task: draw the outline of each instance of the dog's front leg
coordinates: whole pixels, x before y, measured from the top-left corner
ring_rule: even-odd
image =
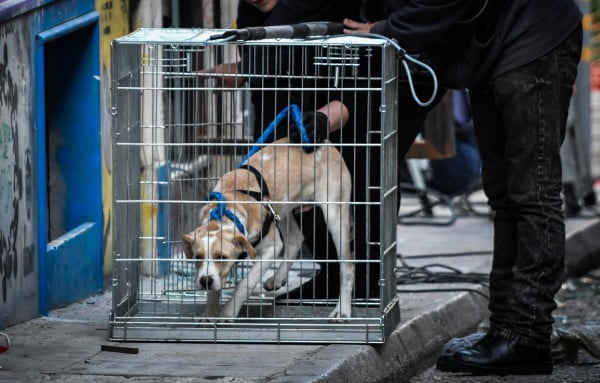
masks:
[[[257,285],[265,271],[270,267],[274,258],[274,252],[267,249],[267,251],[261,251],[247,276],[239,282],[234,294],[224,306],[221,311],[221,316],[225,318],[235,318],[246,301],[254,288]]]
[[[291,266],[291,262],[298,256],[303,242],[303,235],[296,221],[293,217],[289,219],[286,217],[280,221],[278,228],[280,228],[283,237],[283,241],[275,251],[277,252],[279,248],[284,248],[283,260],[279,265],[274,275],[266,280],[263,285],[264,289],[268,291],[276,291],[287,283],[288,273]],[[285,243],[285,248],[283,245]]]

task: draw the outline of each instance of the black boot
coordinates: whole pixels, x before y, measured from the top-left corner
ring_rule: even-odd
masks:
[[[471,347],[457,351],[450,358],[446,357],[438,359],[437,368],[443,371],[469,373],[477,375],[529,375],[533,374],[546,375],[552,373],[553,368],[550,349],[537,349],[523,345],[499,336],[487,335]]]

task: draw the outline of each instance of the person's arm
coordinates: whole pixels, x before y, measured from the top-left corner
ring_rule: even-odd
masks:
[[[294,24],[312,21],[331,21],[332,10],[336,8],[336,4],[339,0],[335,1],[311,0],[279,0],[279,2],[266,19],[263,25],[281,25]]]
[[[444,34],[458,23],[468,20],[478,13],[485,4],[485,0],[454,0],[450,1],[434,0],[411,0],[413,1],[397,2],[402,4],[394,6],[387,18],[376,23],[366,24],[348,19],[344,20],[344,33],[375,33],[396,39],[402,45],[408,48],[421,48],[439,40]]]
[[[328,123],[328,130],[330,133],[341,129],[348,122],[349,116],[349,112],[347,107],[341,102],[337,100],[333,100],[316,111],[322,113],[326,116]]]
[[[348,121],[349,117],[348,107],[338,100],[334,100],[315,111],[304,111],[302,114],[302,122],[309,141],[305,142],[297,126],[290,127],[289,138],[290,142],[296,143],[312,143],[317,144],[324,141],[328,136],[328,132],[334,132],[341,129]],[[312,152],[316,147],[312,145],[306,145],[301,148],[306,152]]]

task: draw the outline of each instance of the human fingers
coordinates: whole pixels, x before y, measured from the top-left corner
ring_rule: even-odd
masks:
[[[211,74],[219,75],[230,74],[237,74],[237,64],[235,63],[225,63],[212,67],[203,69],[198,71],[198,73]]]
[[[344,19],[343,23],[344,25],[344,33],[369,33],[374,24],[370,23],[362,23],[354,20],[348,19]]]
[[[237,63],[224,63],[210,68],[206,68],[197,72],[210,78],[214,79],[216,85],[223,87],[234,87],[239,86],[243,84],[244,80],[240,75],[237,67]]]

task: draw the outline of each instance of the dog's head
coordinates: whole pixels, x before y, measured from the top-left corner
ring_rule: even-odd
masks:
[[[222,222],[211,220],[208,223],[197,228],[191,232],[183,235],[183,248],[186,258],[197,260],[196,264],[196,279],[198,287],[204,290],[213,290],[217,291],[222,289],[224,282],[234,263],[243,253],[247,253],[251,258],[255,258],[256,254],[256,249],[250,244],[245,236],[231,226],[222,224]]]

